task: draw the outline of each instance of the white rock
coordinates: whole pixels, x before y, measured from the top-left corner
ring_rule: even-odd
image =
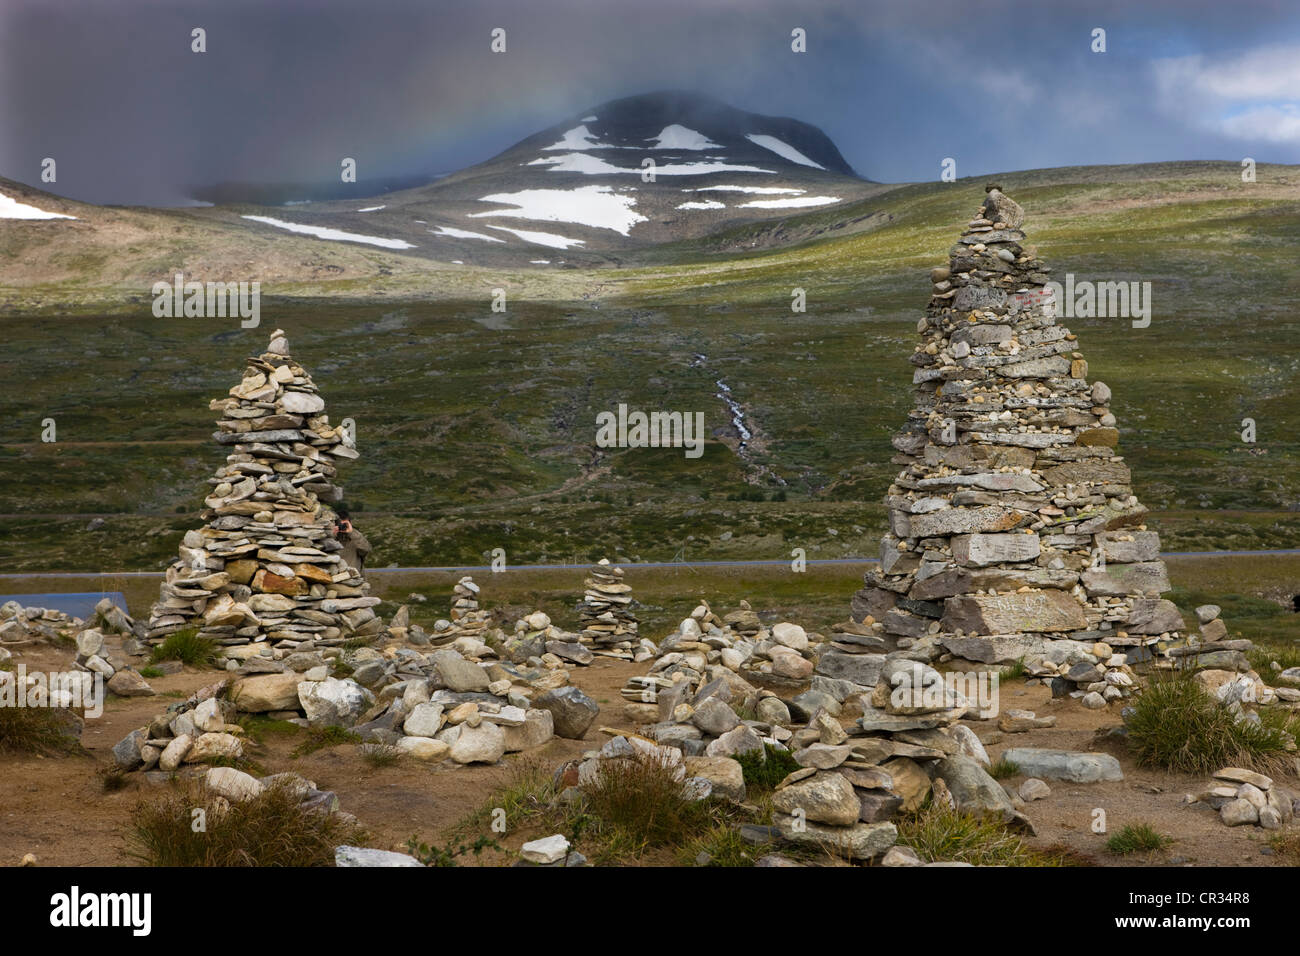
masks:
[[[232,801],[241,801],[258,796],[263,792],[264,786],[259,780],[244,772],[231,767],[213,767],[208,770],[205,776],[205,782],[208,789]]]
[[[520,853],[523,859],[538,864],[548,864],[557,862],[564,858],[569,850],[570,844],[566,837],[560,834],[556,834],[545,838],[528,842],[522,845]]]

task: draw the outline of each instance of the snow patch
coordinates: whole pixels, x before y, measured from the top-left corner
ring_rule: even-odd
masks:
[[[566,249],[572,246],[586,245],[584,240],[575,240],[554,234],[542,232],[521,230],[503,226],[489,225],[490,228],[508,232],[527,242],[559,249]]]
[[[360,212],[360,213],[376,211],[386,208],[386,205],[379,205],[377,206],[367,207],[356,210],[356,212]]]
[[[705,201],[690,201],[677,205],[675,209],[695,209],[702,210],[726,208],[725,204],[714,200],[707,200]]]
[[[274,226],[291,232],[310,235],[321,239],[362,243],[392,249],[404,249],[415,248],[414,244],[401,240],[370,236],[324,227],[291,223],[270,217],[245,215],[240,218]]]
[[[532,189],[511,193],[500,193],[481,197],[480,201],[506,204],[518,207],[512,210],[500,210],[471,214],[469,218],[498,217],[513,217],[554,222],[565,222],[613,230],[626,237],[631,227],[648,219],[632,210],[636,198],[615,193],[610,186],[579,186],[572,189]]]
[[[701,150],[713,148],[720,148],[721,144],[714,143],[706,136],[694,130],[678,124],[672,124],[663,128],[659,134],[651,140],[652,148],[659,149]]]
[[[585,124],[576,127],[565,132],[562,138],[551,146],[545,147],[543,151],[568,150],[578,150],[620,148],[610,144],[600,143]]]
[[[825,170],[825,167],[813,161],[797,150],[780,140],[772,136],[764,134],[746,134],[746,138],[757,145],[773,152],[792,162],[819,169]]]
[[[536,259],[534,260],[530,260],[530,264],[550,264],[552,260],[540,259]]]
[[[595,122],[599,118],[595,115],[588,115],[590,116],[583,117],[580,122],[584,123]]]
[[[682,190],[687,192],[723,191],[775,195],[783,194],[800,195],[804,193],[803,189],[777,187],[765,187],[730,185],[718,185]]]
[[[640,176],[643,171],[639,166],[629,168],[616,166],[600,158],[581,153],[570,153],[560,156],[539,158],[525,165],[549,165],[555,172],[577,172],[589,175],[608,174],[618,174]],[[749,172],[773,174],[777,171],[744,165],[733,165],[722,162],[694,162],[690,163],[669,163],[655,165],[656,176],[693,176],[724,172]]]
[[[48,212],[27,204],[20,203],[5,194],[0,194],[0,219],[46,220],[57,219],[67,219],[74,220],[78,217]]]
[[[505,240],[482,233],[459,229],[454,227],[440,226],[435,230],[428,230],[431,234],[442,236],[467,239],[477,239],[492,242],[504,243]]]
[[[839,197],[817,196],[805,196],[766,200],[756,200],[741,204],[743,208],[765,208],[769,209],[782,208],[793,208],[817,206],[840,202]]]

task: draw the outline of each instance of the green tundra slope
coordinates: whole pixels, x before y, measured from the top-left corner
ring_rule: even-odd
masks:
[[[173,554],[178,534],[195,522],[203,481],[221,459],[206,402],[237,382],[246,356],[261,351],[270,328],[280,326],[324,393],[332,419],[355,418],[362,457],[341,476],[381,564],[479,563],[496,546],[514,563],[614,556],[631,559],[783,558],[799,547],[811,558],[869,554],[880,532],[881,500],[892,474],[890,438],[910,407],[910,352],[930,288],[927,277],[983,197],[983,180],[898,186],[859,202],[637,252],[616,269],[458,270],[385,252],[292,237],[293,248],[352,257],[355,275],[305,280],[285,258],[284,279],[263,283],[262,328],[243,330],[231,319],[154,319],[142,289],[130,301],[98,282],[95,262],[84,258],[56,294],[3,281],[5,414],[0,419],[0,570],[151,569]],[[1093,378],[1108,382],[1136,488],[1171,550],[1285,547],[1300,543],[1300,381],[1300,275],[1300,168],[1260,166],[1257,183],[1244,185],[1230,162],[1034,170],[996,178],[1027,211],[1026,232],[1060,278],[1151,281],[1153,309],[1149,328],[1114,318],[1069,318]],[[634,409],[703,412],[710,441],[696,460],[675,449],[603,449],[595,447],[596,415],[623,402]],[[753,437],[741,450],[718,381],[725,383]],[[40,442],[45,418],[55,418],[58,442]],[[1258,442],[1241,441],[1244,418],[1255,419]],[[492,312],[490,295],[505,288],[507,312]],[[807,312],[790,311],[795,288],[806,291]],[[185,230],[147,247],[161,257]],[[66,310],[68,290],[79,290],[75,315]],[[0,224],[0,251],[14,246]]]

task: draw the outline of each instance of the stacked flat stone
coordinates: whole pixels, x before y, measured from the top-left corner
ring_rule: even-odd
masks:
[[[466,634],[475,635],[486,629],[490,621],[490,614],[480,609],[478,598],[480,587],[474,583],[471,576],[466,575],[461,578],[453,588],[453,599],[450,613],[451,623],[458,636]]]
[[[1087,381],[1087,369],[1072,332],[1056,323],[1056,303],[1046,286],[1049,270],[1024,243],[1022,209],[992,185],[979,212],[950,252],[949,265],[932,270],[933,293],[913,356],[916,405],[894,443],[902,470],[887,493],[890,528],[881,541],[881,567],[868,573],[853,602],[854,619],[873,624],[920,655],[948,653],[984,663],[1041,658],[1051,641],[1075,641],[1083,661],[1093,648],[1114,650],[1115,662],[1095,661],[1104,668],[1149,657],[1148,645],[1176,640],[1184,624],[1175,605],[1159,596],[1170,588],[1156,533],[1142,523],[1146,511],[1132,492],[1130,471],[1116,450],[1118,434],[1106,384]]]
[[[608,559],[602,559],[592,566],[584,583],[586,588],[583,600],[578,606],[582,641],[592,647],[593,653],[626,660],[633,660],[638,642],[638,622],[631,609],[631,587],[623,581],[624,573],[621,568],[611,566]]]
[[[342,429],[331,426],[322,400],[309,374],[291,358],[284,333],[276,329],[266,352],[249,360],[242,381],[224,398],[211,401],[210,408],[221,414],[214,440],[232,449],[224,464],[208,481],[212,488],[205,500],[204,527],[185,534],[177,561],[168,569],[145,638],[156,644],[180,629],[198,627],[200,635],[229,646],[269,640],[289,649],[308,639],[322,646],[378,635],[384,628],[372,609],[380,599],[368,596],[368,586],[357,569],[345,564],[333,528],[333,516],[322,502],[341,500],[341,490],[334,482],[337,461],[359,457]]]

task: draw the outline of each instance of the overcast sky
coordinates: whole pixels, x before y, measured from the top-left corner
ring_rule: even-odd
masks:
[[[747,110],[794,117],[822,127],[861,175],[884,182],[938,179],[941,159],[953,156],[960,176],[1051,166],[1191,159],[1300,163],[1300,4],[1292,0],[1171,0],[1167,2],[940,0],[800,0],[363,0],[0,0],[0,175],[40,186],[41,159],[56,158],[58,194],[95,202],[163,203],[183,200],[189,183],[336,181],[342,156],[357,158],[360,178],[446,172],[488,158],[525,136],[611,98],[660,89],[699,89]],[[190,52],[193,27],[207,32],[207,53]],[[490,52],[490,31],[506,29],[506,53]],[[789,49],[794,27],[807,30],[807,53]],[[1089,51],[1096,27],[1106,29],[1106,53]]]

